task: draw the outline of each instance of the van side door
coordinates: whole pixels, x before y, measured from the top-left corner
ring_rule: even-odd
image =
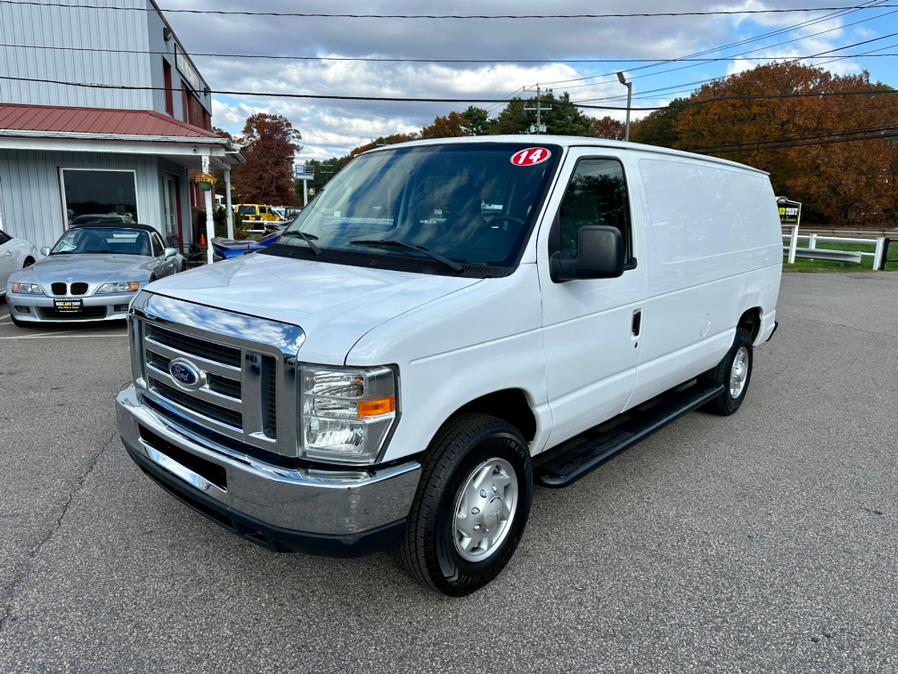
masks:
[[[551,446],[622,412],[627,405],[636,382],[645,280],[644,265],[640,265],[640,214],[637,199],[633,199],[627,179],[631,172],[626,151],[607,148],[575,148],[570,150],[547,210],[547,217],[538,235],[537,251],[543,310],[543,329],[547,371],[547,393],[553,421],[553,432],[548,441]],[[576,256],[579,228],[591,225],[610,225],[620,229],[626,245],[628,259],[622,277],[556,282],[551,279],[549,259],[558,250],[565,257]]]

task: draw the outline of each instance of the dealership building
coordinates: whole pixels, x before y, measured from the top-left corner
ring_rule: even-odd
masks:
[[[211,132],[211,94],[205,81],[153,0],[108,0],[100,7],[79,6],[78,0],[65,0],[52,6],[0,4],[0,25],[11,28],[17,46],[0,46],[0,114],[0,225],[7,233],[40,246],[50,246],[77,215],[121,214],[157,228],[168,240],[186,247],[198,236],[191,222],[192,208],[206,208],[195,178],[201,171],[223,170],[229,183],[230,167],[243,159],[230,141]],[[102,9],[113,4],[121,10]]]

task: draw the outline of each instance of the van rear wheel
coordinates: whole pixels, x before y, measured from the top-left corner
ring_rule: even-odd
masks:
[[[751,334],[745,328],[737,328],[736,336],[732,347],[718,366],[702,376],[702,380],[722,385],[724,389],[719,396],[705,405],[702,409],[713,414],[724,415],[733,414],[741,405],[748,391],[753,363],[753,351]]]
[[[532,498],[532,469],[527,442],[516,428],[504,420],[484,414],[465,414],[448,421],[435,437],[428,450],[400,552],[404,564],[415,577],[442,593],[452,596],[464,596],[488,583],[502,571],[515,551],[527,522]]]

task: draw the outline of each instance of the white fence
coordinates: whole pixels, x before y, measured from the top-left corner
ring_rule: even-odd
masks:
[[[799,225],[788,225],[783,227],[783,239],[788,240],[788,244],[784,246],[784,253],[787,257],[787,264],[794,264],[797,258],[838,261],[848,263],[860,264],[863,258],[872,257],[872,270],[883,270],[885,265],[886,245],[886,237],[865,238],[825,236],[814,233],[807,235],[799,235]],[[864,244],[873,246],[873,252],[852,250],[840,250],[828,248],[818,248],[817,243],[836,244]],[[799,243],[805,243],[808,245],[799,247]]]

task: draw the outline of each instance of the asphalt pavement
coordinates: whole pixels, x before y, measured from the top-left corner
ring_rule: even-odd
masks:
[[[693,412],[566,490],[537,490],[528,529],[510,566],[489,586],[465,599],[447,599],[415,583],[402,571],[393,553],[352,560],[274,554],[245,542],[183,507],[140,473],[123,451],[114,430],[113,395],[130,377],[124,326],[84,329],[17,329],[0,305],[0,672],[245,671],[381,672],[628,671],[897,671],[898,651],[898,273],[786,275],[779,310],[780,329],[758,352],[748,397],[739,413],[726,419]]]

